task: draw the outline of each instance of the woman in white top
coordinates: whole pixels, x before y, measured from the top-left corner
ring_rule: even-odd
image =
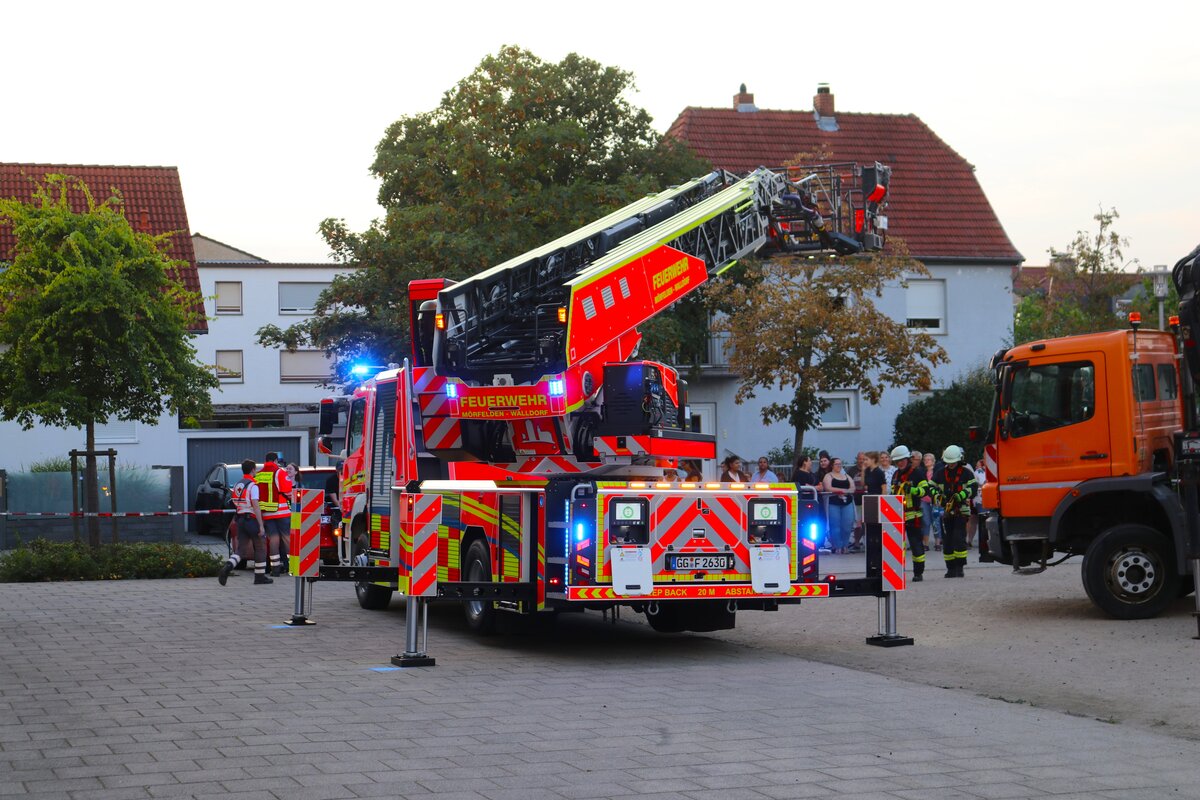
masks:
[[[771,470],[768,459],[764,457],[759,457],[757,464],[757,471],[751,477],[751,482],[778,482],[778,478],[775,473]]]

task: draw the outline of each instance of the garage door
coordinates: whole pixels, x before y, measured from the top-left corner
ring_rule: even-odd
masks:
[[[197,486],[211,467],[218,463],[238,463],[250,457],[260,463],[267,451],[278,451],[284,454],[285,461],[301,464],[302,434],[278,432],[274,434],[246,435],[212,438],[188,438],[187,443],[185,486],[188,510],[194,510]],[[188,527],[194,532],[196,517],[188,517],[193,523]]]

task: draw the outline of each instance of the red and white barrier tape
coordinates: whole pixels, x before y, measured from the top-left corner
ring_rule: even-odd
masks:
[[[219,510],[172,511],[150,512],[0,512],[0,516],[17,517],[98,517],[102,518],[125,517],[153,517],[187,515],[227,514],[235,513],[233,509],[223,509]]]

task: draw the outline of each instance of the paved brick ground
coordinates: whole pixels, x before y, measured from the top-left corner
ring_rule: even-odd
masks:
[[[313,800],[366,797],[511,800],[574,798],[796,798],[832,796],[929,800],[948,798],[1200,798],[1200,743],[803,660],[709,635],[658,636],[641,624],[602,622],[597,615],[566,618],[552,634],[534,627],[484,641],[467,635],[453,608],[431,613],[431,649],[437,668],[394,671],[387,659],[404,647],[400,602],[387,612],[361,612],[347,585],[317,584],[313,628],[280,627],[292,612],[291,580],[260,588],[240,574],[224,590],[213,580],[0,586],[0,797],[104,799],[170,797]]]

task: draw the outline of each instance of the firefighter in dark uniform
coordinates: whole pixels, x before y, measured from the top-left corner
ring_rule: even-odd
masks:
[[[922,533],[922,508],[921,499],[931,491],[923,470],[914,465],[909,448],[900,444],[890,452],[891,461],[896,468],[892,476],[890,487],[890,494],[903,496],[905,505],[905,531],[913,563],[913,582],[922,582],[926,559]]]
[[[943,541],[946,578],[963,578],[968,553],[966,542],[966,523],[971,511],[971,503],[978,489],[974,472],[962,464],[963,451],[957,445],[949,445],[942,454],[943,465],[934,475],[934,500],[944,508],[943,521]]]

